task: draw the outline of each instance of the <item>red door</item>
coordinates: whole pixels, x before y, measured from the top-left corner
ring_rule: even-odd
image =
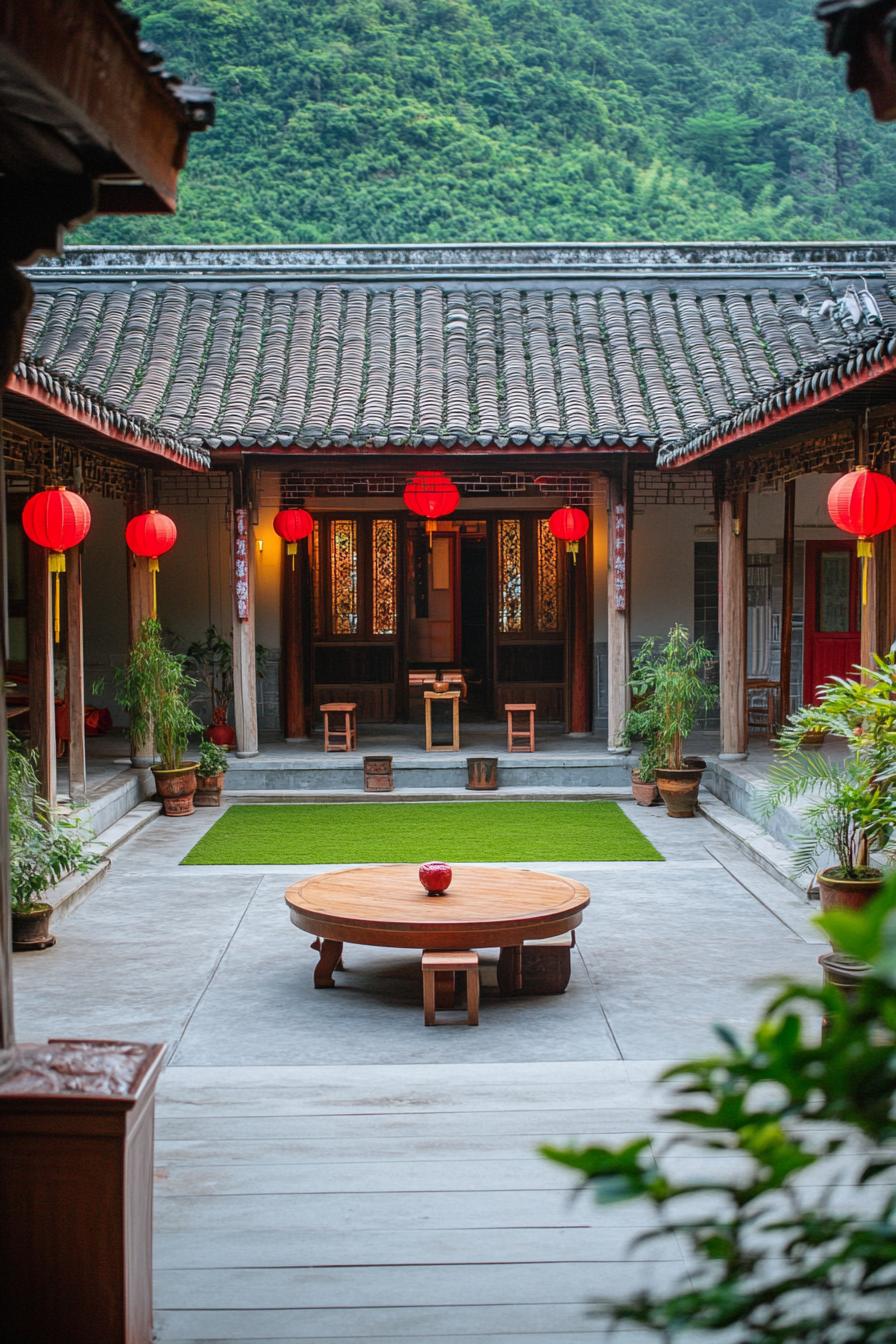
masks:
[[[816,687],[830,675],[849,677],[860,658],[859,603],[859,579],[855,543],[848,541],[812,541],[806,543],[806,564],[804,676],[804,703],[817,703]]]

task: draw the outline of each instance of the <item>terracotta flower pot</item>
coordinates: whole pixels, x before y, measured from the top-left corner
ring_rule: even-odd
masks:
[[[665,804],[668,816],[684,818],[695,816],[700,784],[704,767],[697,765],[676,769],[658,769],[656,773],[656,781],[659,792]]]
[[[169,816],[181,816],[193,814],[194,808],[193,801],[197,785],[195,763],[186,763],[175,770],[167,770],[154,766],[152,768],[157,790],[162,800],[164,815]]]
[[[883,874],[874,869],[866,877],[855,879],[846,879],[834,876],[834,869],[827,869],[818,873],[816,878],[820,892],[822,913],[827,913],[834,910],[860,911],[879,894],[884,884]]]
[[[49,924],[54,908],[46,903],[34,903],[25,911],[12,910],[12,934],[14,951],[42,950],[54,946],[56,939],[49,931]]]
[[[818,747],[824,744],[827,734],[827,730],[811,730],[802,734],[800,741],[800,747]]]
[[[645,782],[641,780],[638,770],[632,770],[631,785],[633,799],[639,806],[656,806],[660,800],[659,791],[655,782]]]
[[[233,727],[225,723],[214,723],[205,730],[205,737],[210,741],[226,750],[231,749],[236,743],[236,735]]]
[[[197,773],[197,787],[193,801],[195,806],[219,807],[224,784],[224,771],[208,776],[204,776]]]

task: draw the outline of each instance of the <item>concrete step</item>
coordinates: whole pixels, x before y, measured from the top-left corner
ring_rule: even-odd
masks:
[[[705,790],[701,790],[698,811],[758,866],[803,900],[809,901],[809,879],[794,878],[792,871],[793,851],[757,824]]]
[[[464,787],[446,787],[437,789],[417,788],[397,788],[389,792],[366,792],[357,788],[327,789],[271,789],[259,790],[226,788],[225,801],[261,803],[322,802],[437,802],[451,800],[463,802],[492,801],[593,801],[597,799],[616,800],[631,799],[630,789],[613,785],[584,788],[564,788],[556,786],[530,787],[501,787],[497,790],[471,790]]]
[[[335,753],[319,757],[235,759],[225,780],[228,793],[240,792],[313,793],[358,792],[363,788],[363,756],[353,753],[334,760]],[[523,789],[536,791],[613,789],[623,796],[628,794],[630,783],[630,763],[627,758],[611,755],[547,755],[515,753],[511,756],[492,753],[497,756],[499,792]],[[429,791],[444,796],[447,789],[467,794],[467,756],[454,754],[441,756],[419,753],[412,756],[393,755],[393,778],[398,791]]]
[[[112,856],[117,849],[140,831],[160,813],[160,805],[150,800],[139,804],[92,840],[90,848],[97,858],[97,865],[85,874],[73,873],[47,892],[46,899],[54,908],[54,922],[63,919],[80,905],[102,882],[112,867]]]

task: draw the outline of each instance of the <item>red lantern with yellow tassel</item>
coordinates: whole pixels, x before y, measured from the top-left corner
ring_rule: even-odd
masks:
[[[857,554],[862,563],[862,605],[867,605],[867,562],[873,555],[872,537],[881,534],[896,525],[896,484],[891,477],[860,466],[837,481],[829,492],[827,504],[830,517],[838,528],[857,537]]]
[[[301,508],[281,509],[276,515],[273,521],[274,530],[287,544],[287,553],[291,558],[291,567],[295,569],[295,558],[298,546],[298,542],[311,535],[314,527],[314,520],[309,512]]]
[[[567,506],[559,508],[552,513],[548,521],[551,532],[559,540],[566,542],[567,552],[571,554],[575,564],[579,542],[589,530],[590,521],[586,512],[579,508]]]
[[[436,520],[452,513],[458,505],[460,497],[458,488],[446,474],[437,470],[422,470],[417,472],[406,485],[403,494],[404,503],[413,512],[424,518],[426,531],[432,544],[431,537],[437,526]]]
[[[54,638],[57,643],[60,637],[60,574],[66,570],[65,551],[81,544],[91,528],[91,515],[87,503],[80,495],[61,487],[45,490],[29,498],[24,507],[22,515],[23,530],[31,541],[49,551],[48,568],[55,577],[54,606]]]
[[[152,604],[151,611],[152,619],[157,619],[157,576],[159,569],[159,557],[169,551],[177,541],[177,529],[173,520],[154,509],[131,518],[126,527],[125,537],[128,547],[135,555],[148,558],[149,562],[148,568],[152,576]]]

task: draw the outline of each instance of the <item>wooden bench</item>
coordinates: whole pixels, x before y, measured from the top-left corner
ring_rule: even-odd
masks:
[[[453,990],[455,972],[463,972],[466,977],[467,1024],[478,1025],[479,1019],[479,957],[475,951],[424,951],[421,959],[423,982],[424,1026],[430,1026],[436,1023],[437,988],[444,993],[450,984]],[[442,982],[437,987],[437,977]]]
[[[504,706],[507,719],[507,749],[508,753],[515,751],[535,752],[535,713],[537,707],[535,703],[511,703]],[[528,728],[518,729],[514,727],[514,716],[518,713],[528,713]],[[514,742],[518,740],[525,741],[526,745],[515,747]]]
[[[324,720],[324,751],[351,751],[356,747],[357,739],[356,711],[358,705],[354,702],[330,702],[320,705]],[[337,716],[344,715],[344,728],[330,727],[330,714]]]

